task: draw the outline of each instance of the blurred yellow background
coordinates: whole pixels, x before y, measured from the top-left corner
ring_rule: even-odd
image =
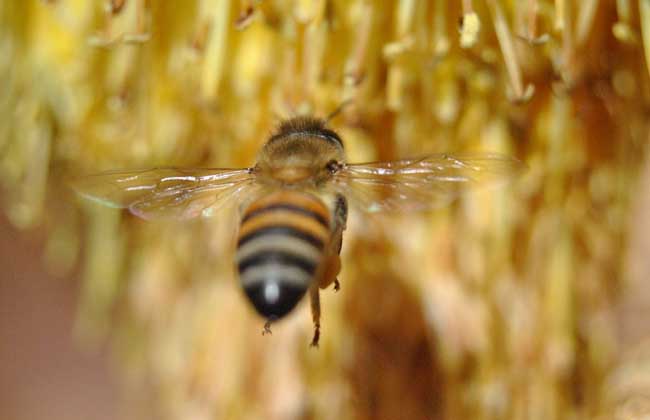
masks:
[[[108,418],[239,419],[632,419],[650,415],[650,350],[647,343],[650,294],[647,290],[650,182],[646,159],[650,109],[650,0],[391,1],[295,0],[170,2],[138,0],[6,0],[0,3],[0,175],[7,226],[2,228],[2,284],[8,320],[42,314],[17,334],[13,322],[1,321],[0,383],[9,388],[0,401],[16,419],[52,418],[28,410],[24,401],[44,405],[58,391],[71,410],[59,418],[88,418],[75,400],[63,398],[71,389],[52,382],[50,389],[12,384],[30,382],[44,365],[63,365],[62,353],[79,357],[80,383],[88,383],[98,410],[111,412]],[[309,349],[311,321],[304,303],[266,337],[260,334],[263,324],[244,299],[233,273],[231,232],[237,220],[229,214],[185,223],[145,223],[134,216],[77,199],[65,184],[66,177],[105,170],[156,166],[233,167],[253,165],[256,152],[280,119],[300,114],[326,115],[346,101],[352,102],[331,124],[342,135],[350,161],[385,160],[434,152],[487,151],[516,156],[530,169],[509,187],[471,193],[444,210],[420,215],[379,216],[368,221],[352,214],[343,247],[342,291],[324,293],[321,348]],[[72,337],[85,353],[60,343],[45,352],[26,351],[50,343],[27,332],[41,330]],[[64,298],[43,299],[56,284]],[[64,315],[49,317],[48,306],[62,306]],[[54,278],[80,279],[51,284],[40,265]],[[18,371],[12,355],[25,352],[26,356]],[[18,231],[37,233],[32,239],[15,239]],[[48,291],[31,285],[47,282]]]

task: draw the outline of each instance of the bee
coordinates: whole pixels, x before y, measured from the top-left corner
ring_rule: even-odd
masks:
[[[366,212],[428,210],[445,205],[472,186],[482,183],[510,178],[525,166],[517,159],[495,154],[452,155],[437,154],[402,160],[355,164],[347,163],[342,139],[324,120],[308,117],[295,117],[281,123],[259,152],[256,164],[252,167],[233,169],[157,168],[148,170],[107,172],[80,178],[73,182],[73,188],[83,196],[109,206],[128,209],[134,215],[147,220],[170,218],[180,220],[206,215],[225,202],[236,203],[240,210],[235,262],[241,286],[253,307],[266,321],[263,332],[270,332],[271,323],[285,317],[308,292],[310,300],[314,329],[312,345],[317,346],[320,335],[320,290],[331,286],[339,290],[340,252],[348,214],[348,204]]]

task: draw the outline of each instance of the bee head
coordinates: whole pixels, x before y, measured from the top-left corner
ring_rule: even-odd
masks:
[[[282,122],[277,130],[269,139],[262,149],[258,159],[257,168],[270,177],[285,183],[296,183],[310,180],[317,182],[331,175],[332,171],[345,160],[342,140],[337,133],[327,127],[325,121],[311,118],[299,117]]]

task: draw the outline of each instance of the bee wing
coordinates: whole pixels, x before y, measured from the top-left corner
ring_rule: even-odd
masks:
[[[254,176],[250,169],[195,169],[173,168],[157,168],[148,170],[132,171],[112,171],[73,179],[71,183],[74,190],[84,197],[108,206],[118,208],[128,208],[131,213],[144,219],[188,219],[201,215],[204,210],[233,199],[254,185]]]
[[[344,165],[334,176],[333,184],[335,189],[349,198],[351,202],[367,212],[429,210],[446,205],[465,192],[479,186],[500,184],[512,179],[525,169],[526,165],[514,158],[496,154],[472,154],[458,155],[438,154],[417,158],[394,161]]]

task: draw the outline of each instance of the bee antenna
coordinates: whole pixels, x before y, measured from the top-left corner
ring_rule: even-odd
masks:
[[[335,117],[341,113],[346,107],[353,103],[353,99],[349,99],[345,100],[333,111],[326,117],[325,121],[328,123]]]

